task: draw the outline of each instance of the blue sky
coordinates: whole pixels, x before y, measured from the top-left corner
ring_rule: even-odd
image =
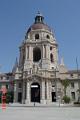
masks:
[[[24,38],[26,32],[29,26],[34,22],[34,18],[38,10],[43,14],[45,18],[45,22],[52,28],[55,33],[55,35],[57,42],[59,45],[59,59],[62,55],[64,58],[64,59],[66,66],[70,69],[76,69],[76,56],[78,61],[79,67],[80,69],[80,0],[0,0],[0,66],[1,64],[0,72],[7,72],[11,71],[13,66],[15,62],[16,57],[20,56],[19,55],[19,47],[21,43]]]

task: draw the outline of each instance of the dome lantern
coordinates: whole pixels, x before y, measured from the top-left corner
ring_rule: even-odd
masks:
[[[35,23],[43,23],[44,19],[44,18],[40,12],[38,10],[38,12],[35,18]]]
[[[27,33],[27,34],[33,30],[40,30],[38,29],[42,30],[43,29],[49,31],[47,32],[52,32],[51,28],[46,24],[44,22],[44,18],[42,14],[38,11],[37,15],[35,17],[35,22],[28,28]]]

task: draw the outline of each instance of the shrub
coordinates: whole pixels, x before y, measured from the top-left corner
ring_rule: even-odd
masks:
[[[10,99],[11,95],[10,97],[10,93],[7,93],[6,96],[6,103],[9,103]]]
[[[5,102],[7,103],[11,102],[12,103],[13,102],[13,98],[14,96],[13,92],[8,92],[5,94],[6,98]],[[2,93],[0,93],[0,103],[2,103]]]
[[[64,103],[70,103],[70,97],[66,96],[63,97]]]
[[[1,100],[1,96],[2,94],[0,92],[0,104],[2,101]]]
[[[79,104],[80,106],[80,102],[74,102],[74,104]]]
[[[76,101],[78,102],[74,102],[74,106],[79,107],[80,107],[80,102]]]
[[[13,102],[13,92],[8,92],[6,95],[6,103]]]

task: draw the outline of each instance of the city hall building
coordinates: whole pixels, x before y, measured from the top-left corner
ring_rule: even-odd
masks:
[[[78,99],[78,94],[77,90],[79,89],[79,79],[80,71],[77,72],[77,70],[68,70],[65,65],[63,59],[61,59],[61,63],[59,63],[58,56],[58,44],[54,35],[54,34],[51,29],[47,24],[45,24],[43,15],[41,15],[38,11],[38,13],[35,17],[34,23],[30,26],[26,33],[25,38],[22,43],[20,47],[19,46],[20,53],[18,63],[17,61],[15,65],[13,71],[15,84],[14,85],[14,102],[18,102],[28,104],[35,101],[36,102],[44,104],[48,104],[54,102],[56,102],[60,97],[61,101],[64,95],[64,88],[61,81],[67,79],[71,82],[70,83],[67,89],[67,94],[71,99],[73,101],[77,101]]]

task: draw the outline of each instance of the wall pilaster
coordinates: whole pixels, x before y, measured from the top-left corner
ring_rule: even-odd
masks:
[[[30,103],[30,84],[28,80],[26,83],[27,88],[26,89],[27,96],[26,94],[26,103]]]
[[[24,105],[25,101],[25,81],[23,81],[23,85],[22,89],[23,87],[22,92],[22,102]]]
[[[45,96],[45,80],[42,79],[42,83],[41,88],[42,88],[41,93],[41,103],[44,104],[46,103]]]
[[[14,103],[18,102],[18,85],[17,80],[14,84]]]

